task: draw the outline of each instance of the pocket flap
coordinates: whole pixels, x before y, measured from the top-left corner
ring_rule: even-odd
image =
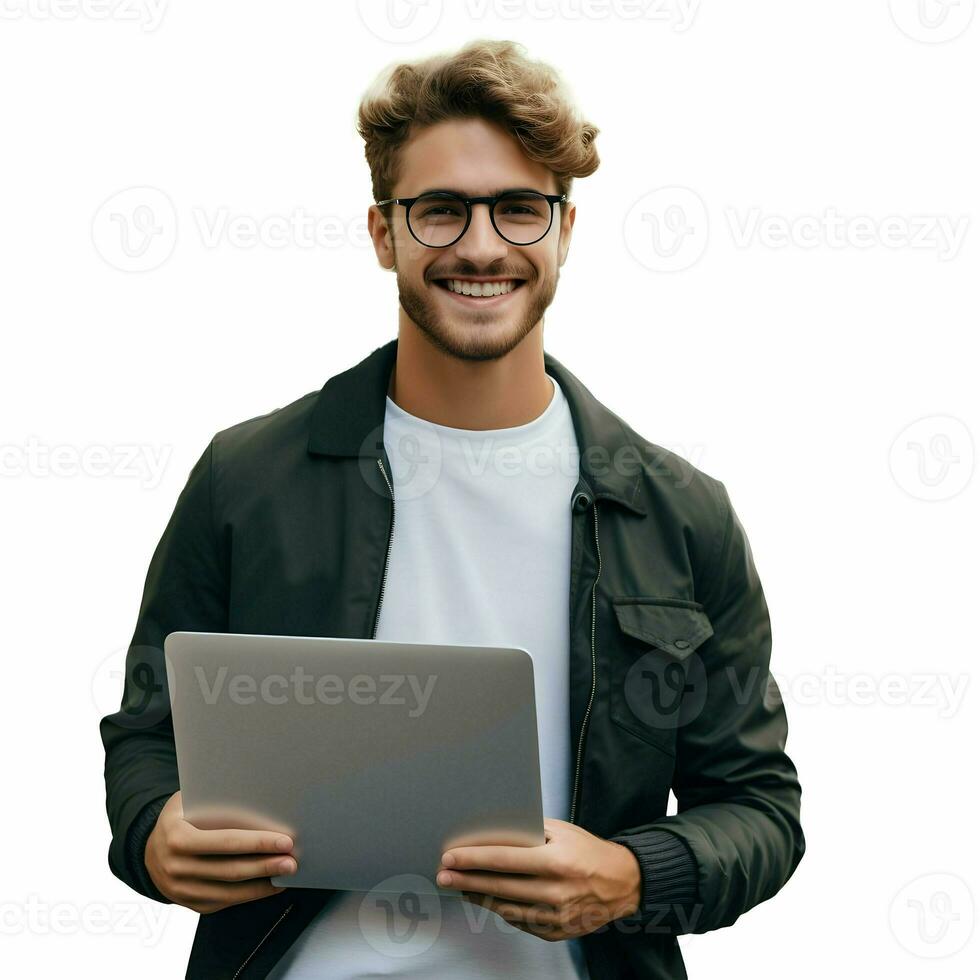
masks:
[[[620,629],[625,633],[655,646],[679,660],[683,660],[714,633],[710,620],[698,603],[688,600],[665,597],[635,596],[613,596],[612,600]]]

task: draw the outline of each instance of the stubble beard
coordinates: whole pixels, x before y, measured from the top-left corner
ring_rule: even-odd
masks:
[[[538,323],[553,300],[556,293],[559,273],[539,281],[527,280],[520,290],[526,296],[513,298],[521,307],[515,323],[513,311],[502,315],[494,310],[467,312],[462,310],[458,318],[453,318],[438,306],[432,291],[443,288],[432,283],[418,286],[398,271],[396,266],[399,302],[407,315],[429,341],[439,350],[455,358],[474,361],[491,360],[503,357],[519,344]]]

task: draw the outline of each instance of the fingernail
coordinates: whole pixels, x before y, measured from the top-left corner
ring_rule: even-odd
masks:
[[[452,875],[446,871],[441,871],[437,876],[437,883],[441,885],[449,885],[452,880]]]
[[[280,873],[288,874],[294,872],[294,861],[288,859],[281,862],[280,861],[279,868]]]
[[[287,851],[291,849],[292,845],[291,840],[287,837],[279,837],[276,841],[276,845],[279,850]]]

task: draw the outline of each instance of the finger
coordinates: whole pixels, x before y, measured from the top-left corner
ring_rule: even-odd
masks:
[[[536,903],[527,903],[510,900],[503,900],[477,894],[467,893],[467,900],[487,908],[509,922],[551,927],[561,925],[559,913],[553,906]]]
[[[213,854],[284,853],[292,850],[293,842],[289,836],[272,831],[259,831],[232,829],[222,830],[200,830],[184,820],[175,830],[169,843],[175,852],[190,854]]]
[[[268,879],[258,879],[253,881],[220,884],[201,880],[175,883],[172,892],[179,902],[204,907],[210,911],[272,896],[285,890],[282,886],[273,886]]]
[[[545,817],[543,822],[546,840],[556,836],[561,833],[563,829],[568,828],[570,825],[566,822],[555,818]]]
[[[442,856],[442,863],[446,868],[466,870],[472,868],[516,874],[545,875],[552,873],[554,858],[554,848],[546,844],[526,847],[498,845],[476,845],[456,847],[446,851]]]
[[[448,872],[440,872],[436,882],[441,886],[464,891],[470,891],[494,897],[557,906],[561,904],[558,884],[552,880],[534,877],[523,878],[515,876],[481,872],[467,872],[463,873],[452,871],[449,880],[443,880],[443,875]]]
[[[294,857],[288,856],[263,856],[258,858],[228,857],[205,855],[184,855],[175,857],[170,863],[168,870],[172,877],[195,878],[205,880],[226,882],[243,881],[280,875],[294,874],[298,865]]]
[[[545,941],[558,941],[575,937],[576,934],[566,932],[562,927],[558,926],[535,925],[517,921],[510,923],[516,928],[522,931]]]

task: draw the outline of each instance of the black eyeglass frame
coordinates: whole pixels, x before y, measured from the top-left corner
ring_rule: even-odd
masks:
[[[491,224],[498,235],[510,244],[520,247],[525,247],[535,244],[547,236],[553,224],[554,204],[567,203],[567,195],[547,194],[534,190],[507,190],[497,195],[466,198],[451,191],[428,192],[412,198],[397,198],[374,202],[380,207],[392,204],[404,205],[406,225],[413,238],[427,248],[447,248],[457,243],[465,234],[472,222],[472,204],[484,204],[488,205]],[[430,197],[438,199],[450,198],[460,202],[466,207],[467,214],[463,229],[454,240],[443,245],[432,245],[422,240],[415,234],[408,217],[411,208],[418,199]],[[495,206],[501,200],[510,197],[526,197],[532,194],[541,197],[549,203],[549,225],[543,234],[533,241],[524,243],[513,242],[502,233],[496,224],[494,217]]]

